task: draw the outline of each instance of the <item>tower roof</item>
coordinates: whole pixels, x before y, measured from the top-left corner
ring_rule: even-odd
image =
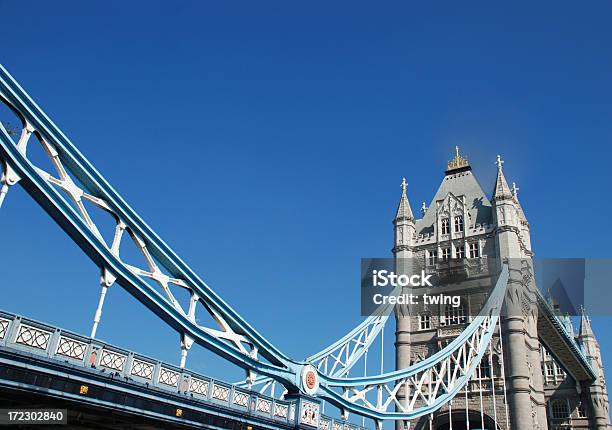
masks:
[[[395,220],[405,219],[406,220],[415,220],[407,197],[407,183],[405,178],[403,178],[401,183],[402,193],[396,214]]]
[[[492,208],[489,200],[473,174],[466,158],[460,155],[458,147],[456,147],[456,155],[447,165],[445,176],[436,193],[430,205],[425,211],[423,218],[416,221],[416,230],[417,234],[427,234],[433,232],[436,221],[437,201],[443,201],[449,193],[458,198],[464,196],[471,224],[488,224],[492,222]]]
[[[504,161],[502,160],[500,155],[498,155],[496,163],[498,167],[497,176],[493,194],[492,199],[495,200],[501,200],[512,199],[513,195],[509,187],[503,172],[503,165]]]

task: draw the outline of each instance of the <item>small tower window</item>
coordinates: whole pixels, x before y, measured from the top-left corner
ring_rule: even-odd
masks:
[[[551,404],[551,411],[553,419],[565,419],[569,418],[570,413],[569,412],[569,408],[567,402],[563,398],[558,400],[554,400]]]
[[[450,248],[443,248],[442,251],[442,261],[448,261],[450,257],[451,252]]]
[[[435,264],[437,260],[437,250],[432,250],[428,251],[428,264],[431,266],[435,265]]]
[[[472,258],[479,258],[480,255],[479,250],[479,246],[477,242],[473,242],[469,244],[469,257]]]
[[[586,408],[583,402],[579,402],[577,406],[577,417],[580,418],[587,418]]]
[[[455,307],[449,304],[445,308],[444,318],[443,321],[443,325],[454,325],[461,324],[465,323],[467,319],[466,316],[465,308],[463,304],[457,307]]]
[[[553,364],[551,363],[547,363],[545,364],[546,370],[546,376],[551,378],[554,377],[554,371]]]
[[[483,356],[483,357],[479,365],[477,370],[479,374],[481,379],[483,379],[490,378],[491,374],[489,360],[488,356]]]
[[[457,232],[463,232],[464,228],[463,216],[456,216],[454,219],[454,230]]]
[[[441,234],[448,234],[449,232],[449,219],[447,218],[445,218],[441,220]]]
[[[555,363],[554,365],[555,369],[555,371],[556,375],[561,376],[565,376],[565,372],[562,367]]]
[[[419,330],[424,330],[431,329],[431,316],[428,314],[422,314],[420,315],[419,316]]]
[[[465,249],[464,245],[460,245],[462,246],[457,246],[455,249],[456,257],[457,259],[461,259],[465,258]]]

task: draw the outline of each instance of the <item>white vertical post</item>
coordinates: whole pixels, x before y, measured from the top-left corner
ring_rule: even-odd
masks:
[[[466,423],[466,429],[470,430],[469,429],[470,427],[469,416],[469,409],[468,396],[468,392],[469,378],[466,383],[465,390],[465,403]]]
[[[8,191],[8,185],[6,184],[2,184],[2,186],[0,189],[0,208],[1,208],[6,195]]]
[[[188,351],[191,347],[194,341],[193,339],[186,334],[182,334],[181,337],[181,341],[180,343],[181,347],[181,351],[180,368],[183,369],[185,368]],[[251,379],[247,375],[247,380]]]
[[[367,375],[367,365],[368,351],[366,348],[364,355],[364,377],[368,376]],[[365,427],[365,416],[363,416],[362,419],[362,427]]]
[[[10,168],[7,162],[2,163],[3,171],[0,180],[2,185],[0,188],[0,209],[10,186],[15,185],[20,179],[14,170]],[[18,141],[16,145],[18,150],[25,156],[29,138],[34,130],[29,123],[25,122]],[[10,133],[0,123],[0,128],[4,134],[8,134],[10,138]]]
[[[180,364],[180,368],[183,369],[185,368],[188,351],[186,346],[182,341],[181,344],[181,353]]]
[[[104,279],[102,277],[101,282],[101,287],[102,287],[97,308],[94,316],[93,325],[91,332],[91,338],[95,338],[98,326],[101,318],[102,312],[103,307],[108,287]]]
[[[506,430],[510,429],[509,422],[508,403],[507,399],[506,384],[505,370],[504,351],[503,346],[502,323],[502,319],[500,314],[499,325],[500,348],[501,356],[501,376],[503,384],[504,399],[505,411]]]
[[[482,377],[481,372],[482,374],[482,359],[478,364],[476,368],[477,373],[478,375],[479,391],[480,407],[481,429],[484,429],[484,413],[483,398]]]
[[[1,208],[9,188],[9,184],[14,184],[10,179],[10,170],[7,163],[1,162],[0,164],[2,167],[2,173],[0,177],[0,182],[2,185],[0,188],[0,208]]]
[[[328,375],[328,362],[329,358],[328,357],[324,359],[324,374],[327,375]],[[321,413],[324,414],[325,412],[325,404],[326,404],[325,400],[322,400],[321,405]]]
[[[496,397],[495,377],[494,373],[493,352],[492,348],[493,336],[489,344],[489,365],[490,369],[491,389],[493,398],[494,420],[495,427],[497,428],[497,420]]]

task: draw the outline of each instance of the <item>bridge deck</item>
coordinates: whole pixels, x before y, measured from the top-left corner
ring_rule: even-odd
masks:
[[[549,351],[556,359],[575,380],[579,382],[591,383],[597,378],[596,374],[591,364],[573,337],[566,329],[555,312],[539,290],[537,293],[538,317],[538,332],[540,340],[546,346]]]
[[[303,422],[298,415],[303,398],[282,401],[149,358],[99,341],[5,312],[0,313],[0,403],[12,406],[26,406],[39,405],[62,407],[70,410],[69,420],[78,428],[110,428],[122,424],[137,428],[219,428],[240,430],[305,428],[327,430],[364,430],[357,426],[342,420],[321,416],[313,426]]]

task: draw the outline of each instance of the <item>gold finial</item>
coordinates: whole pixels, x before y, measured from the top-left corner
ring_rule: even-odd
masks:
[[[455,147],[456,152],[455,157],[447,163],[447,172],[467,167],[469,167],[469,163],[467,157],[465,157],[461,156],[459,150],[459,146]]]

